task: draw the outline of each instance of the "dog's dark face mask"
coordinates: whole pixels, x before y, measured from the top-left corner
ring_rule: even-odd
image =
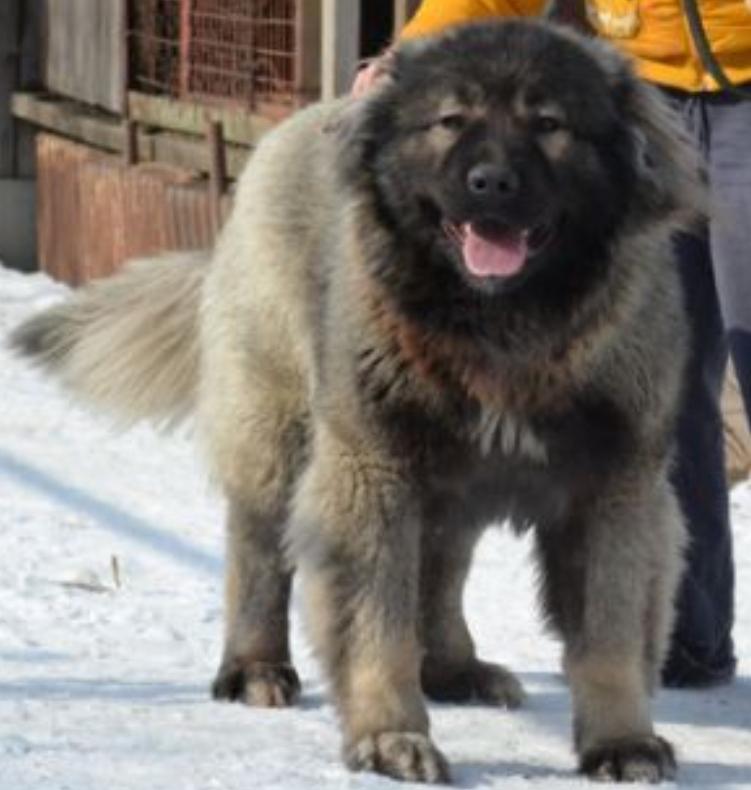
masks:
[[[419,196],[426,219],[439,222],[446,239],[437,241],[447,257],[454,260],[470,285],[500,288],[519,282],[562,231],[568,202],[558,182],[561,178],[559,163],[571,145],[571,134],[566,115],[560,104],[544,98],[518,94],[479,99],[475,102],[458,101],[453,97],[434,110],[434,118],[421,135],[423,156],[432,157],[432,161],[419,163],[413,172],[414,196]]]
[[[604,264],[610,246],[624,224],[652,220],[673,206],[671,172],[661,184],[647,151],[655,136],[639,115],[639,86],[622,59],[536,23],[508,22],[466,26],[447,36],[406,45],[397,54],[390,79],[363,105],[353,157],[348,160],[349,175],[374,192],[380,217],[402,240],[422,247],[422,259],[452,271],[464,289],[491,295],[514,293],[528,285],[556,288],[577,277],[581,287]]]
[[[604,75],[576,48],[538,28],[496,26],[469,29],[431,50],[408,52],[396,62],[392,102],[396,110],[390,137],[376,145],[372,166],[386,209],[398,224],[413,223],[411,230],[427,239],[436,255],[452,263],[468,286],[490,292],[515,288],[561,254],[567,235],[577,234],[576,246],[597,246],[611,235],[632,193],[632,140],[620,120]]]

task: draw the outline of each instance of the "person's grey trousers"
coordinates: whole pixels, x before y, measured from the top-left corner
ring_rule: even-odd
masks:
[[[736,668],[732,634],[734,607],[734,574],[720,399],[729,352],[738,376],[747,418],[751,423],[751,90],[748,100],[725,94],[693,94],[670,90],[667,94],[678,109],[706,159],[710,190],[710,218],[701,235],[678,237],[676,246],[692,328],[693,342],[679,427],[674,481],[688,524],[690,539],[685,577],[679,594],[677,621],[663,679],[667,686],[706,685],[731,679]]]

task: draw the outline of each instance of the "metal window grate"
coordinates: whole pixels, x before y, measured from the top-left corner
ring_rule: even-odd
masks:
[[[137,90],[180,98],[242,105],[271,116],[282,115],[309,99],[309,91],[303,90],[302,67],[302,0],[131,0],[129,39],[131,85]]]

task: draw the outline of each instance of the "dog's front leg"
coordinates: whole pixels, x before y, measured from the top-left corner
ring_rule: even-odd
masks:
[[[344,733],[344,752],[347,765],[354,770],[373,770],[402,780],[440,782],[448,780],[447,763],[428,737],[428,720],[420,686],[421,653],[417,632],[420,526],[418,512],[404,465],[389,457],[373,443],[349,436],[345,442],[326,426],[317,426],[312,459],[298,491],[291,526],[291,545],[303,584],[303,594],[316,646],[329,674]]]
[[[664,645],[653,642],[664,640],[667,630],[653,627],[654,612],[666,612],[671,607],[677,573],[664,569],[678,565],[682,531],[675,506],[667,507],[664,498],[672,496],[664,482],[636,472],[580,507],[564,525],[538,531],[538,544],[542,562],[545,602],[549,617],[563,636],[565,647],[564,663],[573,698],[575,743],[582,772],[595,779],[654,782],[674,776],[676,765],[670,744],[654,733],[650,708],[654,656],[664,654]]]

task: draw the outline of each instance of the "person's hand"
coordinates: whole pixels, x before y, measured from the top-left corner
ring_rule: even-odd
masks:
[[[387,50],[379,56],[371,60],[364,67],[360,69],[356,76],[351,89],[351,95],[357,99],[368,92],[382,79],[387,75],[392,58],[392,54],[391,50]]]

